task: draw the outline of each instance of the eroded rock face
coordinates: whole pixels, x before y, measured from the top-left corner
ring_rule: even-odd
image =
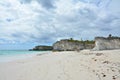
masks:
[[[106,38],[102,37],[96,37],[95,40],[95,48],[94,46],[93,50],[109,50],[116,49],[120,49],[120,37],[110,37]]]
[[[82,43],[78,41],[71,41],[66,39],[66,40],[57,41],[57,42],[53,44],[53,50],[60,51],[72,51],[86,49],[92,49],[94,46],[94,44],[88,44]]]

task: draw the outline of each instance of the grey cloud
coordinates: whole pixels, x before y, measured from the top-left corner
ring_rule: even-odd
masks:
[[[100,4],[102,0],[79,0],[79,1],[87,3],[93,3],[97,5],[99,5]]]
[[[83,17],[87,18],[91,20],[95,20],[97,17],[94,11],[88,8],[84,8],[79,10],[81,16],[85,16]]]
[[[21,5],[22,4],[29,3],[33,0],[20,0]]]
[[[104,31],[108,31],[108,32],[112,30],[111,28],[102,28],[99,30]]]
[[[42,6],[48,9],[56,7],[54,5],[54,1],[56,0],[36,0],[40,3],[41,3]]]
[[[94,4],[99,7],[103,8],[108,7],[112,0],[79,0],[86,3]]]
[[[105,27],[106,31],[108,28],[108,30],[113,29],[120,24],[118,24],[118,23],[114,25],[112,25],[112,24],[117,22],[119,19],[119,18],[113,15],[108,15],[108,16],[102,19],[99,19],[94,22],[94,24],[97,24],[95,25],[100,27],[100,28],[104,30]],[[102,27],[103,27],[104,28],[102,28]]]
[[[55,8],[54,4],[55,0],[35,0],[45,8],[48,9]],[[26,3],[30,3],[32,1],[36,1],[34,0],[21,0],[19,1],[23,4]]]
[[[6,7],[6,8],[11,6],[11,4],[7,2],[1,3],[3,2],[0,2],[0,6],[2,6]]]

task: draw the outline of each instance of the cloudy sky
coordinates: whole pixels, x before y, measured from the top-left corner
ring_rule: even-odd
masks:
[[[88,39],[94,39],[95,36],[107,36],[111,33],[115,36],[120,36],[120,4],[120,0],[0,0],[0,49],[25,49],[32,48],[33,46],[42,44],[43,45],[52,45],[52,43],[56,41],[64,38],[68,38],[73,37],[74,39],[78,39],[80,40],[81,38],[85,40]]]

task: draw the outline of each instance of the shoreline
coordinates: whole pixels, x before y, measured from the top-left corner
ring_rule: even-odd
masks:
[[[25,59],[19,60],[14,61],[5,63],[0,63],[0,80],[119,80],[120,78],[120,50],[111,50],[97,51],[83,50],[79,52],[73,51],[54,52],[52,52],[40,55],[37,55],[33,57]]]
[[[30,52],[27,53],[17,54],[3,55],[0,56],[0,63],[14,62],[14,61],[27,59],[31,58],[37,55],[40,55],[52,52],[50,51],[45,51],[41,52],[36,52],[28,53]]]

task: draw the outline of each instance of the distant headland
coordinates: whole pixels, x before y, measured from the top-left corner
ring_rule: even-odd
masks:
[[[110,33],[108,37],[95,37],[95,40],[84,40],[86,41],[80,40],[74,40],[73,38],[67,39],[63,39],[59,41],[57,41],[51,46],[45,46],[43,45],[35,46],[35,48],[29,50],[33,50],[37,51],[35,50],[39,51],[37,50],[44,51],[48,50],[57,51],[77,51],[85,49],[98,50],[109,50],[116,49],[120,49],[120,37],[112,36]]]

